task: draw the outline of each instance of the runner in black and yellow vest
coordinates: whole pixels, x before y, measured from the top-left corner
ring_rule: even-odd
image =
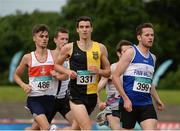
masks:
[[[77,79],[71,79],[71,83],[70,86],[75,87],[79,93],[84,94],[96,94],[98,81],[99,81],[99,75],[96,74],[89,71],[89,67],[94,66],[100,68],[100,57],[101,53],[99,43],[95,42],[93,42],[91,49],[87,50],[89,51],[84,51],[79,48],[75,42],[73,45],[73,50],[72,54],[70,58],[70,69],[71,69],[77,72]],[[76,90],[74,89],[72,88],[72,90]]]
[[[60,72],[68,74],[71,78],[69,83],[70,97],[70,104],[71,110],[75,119],[79,126],[81,130],[90,130],[92,126],[92,124],[89,115],[91,114],[95,107],[97,102],[97,87],[99,79],[100,76],[107,77],[111,76],[110,75],[110,65],[107,57],[108,55],[106,47],[102,44],[91,40],[91,34],[93,30],[92,25],[91,18],[86,16],[82,16],[77,19],[77,24],[76,29],[79,35],[80,40],[76,42],[65,45],[62,49],[55,65],[55,69]],[[68,58],[69,58],[70,64],[70,69],[66,69],[62,66],[63,62]]]

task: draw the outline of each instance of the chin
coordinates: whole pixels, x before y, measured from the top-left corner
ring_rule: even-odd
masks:
[[[43,49],[47,48],[47,46],[42,46]]]
[[[146,46],[146,47],[151,48],[153,44],[152,43],[148,43]]]

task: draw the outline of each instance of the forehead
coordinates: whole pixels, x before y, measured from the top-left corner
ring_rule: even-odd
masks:
[[[49,34],[48,31],[40,31],[38,32],[33,35],[38,36],[46,35],[47,36]]]
[[[90,24],[91,26],[90,21],[80,21],[79,24],[79,26],[88,26],[89,25],[90,27]]]
[[[148,34],[146,33],[150,34],[154,34],[154,30],[151,28],[143,28],[142,31],[143,34]]]
[[[124,45],[120,48],[123,50],[125,50],[129,48],[130,47],[132,46],[130,45]]]
[[[68,33],[66,33],[58,32],[58,37],[68,37]]]

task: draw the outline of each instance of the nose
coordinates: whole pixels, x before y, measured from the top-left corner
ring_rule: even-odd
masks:
[[[85,27],[83,27],[83,31],[86,31],[88,29]]]
[[[68,43],[68,39],[64,39],[63,41],[65,44]]]
[[[150,36],[150,38],[148,39],[153,40],[154,38],[154,36]]]
[[[44,36],[43,39],[44,40],[48,40],[49,37]]]

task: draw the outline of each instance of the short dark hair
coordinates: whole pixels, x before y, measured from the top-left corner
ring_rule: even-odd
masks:
[[[139,24],[141,25],[137,26],[136,31],[136,35],[141,35],[142,33],[142,29],[145,28],[152,28],[153,30],[153,26],[152,23],[142,23],[144,24]]]
[[[132,43],[130,41],[126,40],[123,40],[119,41],[119,42],[116,47],[116,52],[120,52],[120,54],[122,50],[121,47],[126,45],[129,46],[127,45],[132,45]]]
[[[32,34],[33,36],[37,33],[43,31],[41,32],[47,31],[49,34],[49,27],[45,24],[38,24],[34,26],[32,30]]]
[[[63,33],[69,33],[69,30],[64,27],[58,27],[56,31],[55,32],[54,37],[57,38],[58,36],[59,31],[60,32]]]
[[[79,17],[78,17],[76,22],[76,26],[78,29],[79,23],[79,22],[84,21],[89,21],[92,28],[92,19],[88,16],[81,16]]]

